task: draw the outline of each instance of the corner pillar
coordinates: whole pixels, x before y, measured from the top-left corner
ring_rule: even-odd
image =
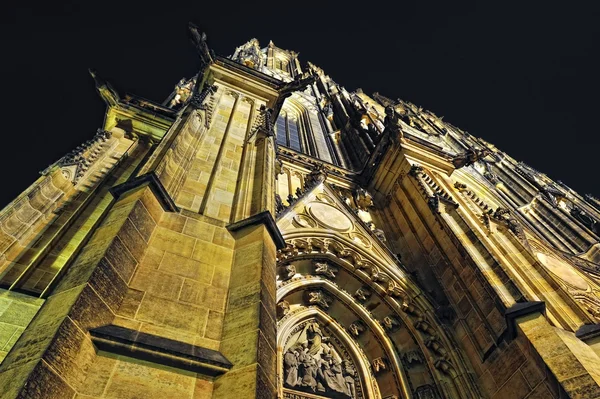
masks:
[[[234,255],[229,288],[229,296],[224,321],[222,339],[220,350],[234,365],[230,371],[215,381],[213,399],[242,398],[273,399],[276,395],[276,251],[285,245],[282,237],[270,212],[265,211],[256,215],[230,225],[228,229],[235,238]]]

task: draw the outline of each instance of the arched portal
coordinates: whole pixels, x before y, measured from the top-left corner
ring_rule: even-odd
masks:
[[[387,250],[336,197],[326,185],[322,184],[306,195],[279,219],[278,223],[288,246],[280,252],[278,258],[277,300],[278,304],[278,355],[280,396],[292,398],[336,398],[340,397],[389,399],[398,398],[469,398],[479,396],[469,376],[469,369],[456,349],[453,338],[449,336],[435,315],[433,307],[426,297]],[[307,383],[313,382],[315,388],[294,384],[295,363],[299,374],[307,375],[300,360],[302,350],[319,355],[315,362],[315,383],[307,376]],[[312,348],[312,336],[307,330],[310,323],[315,323],[321,331],[316,340],[327,345],[333,336],[339,343],[335,352],[339,359],[321,357],[322,352]],[[349,380],[352,376],[342,367],[345,359],[355,372],[355,394],[336,391],[336,381]],[[329,373],[329,378],[334,389],[330,388],[324,372]],[[335,363],[338,375],[330,370]],[[338,353],[347,353],[346,359]]]

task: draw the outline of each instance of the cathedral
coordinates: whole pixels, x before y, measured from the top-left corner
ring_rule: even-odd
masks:
[[[200,62],[197,75],[181,79],[164,103],[117,91],[95,71],[89,71],[107,108],[102,126],[84,142],[41,172],[41,177],[0,212],[0,398],[5,398],[368,399],[492,398],[497,399],[600,398],[600,199],[577,192],[415,104],[379,94],[348,90],[315,64],[301,62],[296,52],[252,39],[225,57],[214,54],[204,33],[190,23],[189,35]]]

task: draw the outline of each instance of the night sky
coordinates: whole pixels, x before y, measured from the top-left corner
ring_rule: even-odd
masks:
[[[0,134],[0,167],[3,172],[0,193],[0,207],[4,206],[36,179],[40,171],[85,140],[90,139],[103,122],[104,106],[86,69],[93,67],[122,94],[129,92],[162,103],[180,78],[193,76],[199,63],[187,36],[187,22],[193,21],[208,33],[209,45],[220,55],[231,55],[236,47],[255,36],[265,47],[271,38],[277,46],[299,52],[302,63],[313,62],[349,91],[360,87],[367,93],[378,91],[391,98],[401,98],[425,107],[457,126],[496,145],[500,149],[580,192],[600,196],[598,120],[600,81],[599,32],[600,2],[522,2],[511,5],[505,2],[418,2],[385,4],[371,1],[287,3],[245,2],[243,6],[220,0],[217,6],[198,0],[192,2],[170,1],[154,7],[151,2],[76,2],[60,6],[52,2],[19,4],[2,10],[0,17],[2,97],[2,124]]]

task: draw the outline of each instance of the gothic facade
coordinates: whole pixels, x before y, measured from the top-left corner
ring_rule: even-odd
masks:
[[[189,34],[201,60],[198,75],[182,79],[163,103],[121,94],[91,70],[99,94],[107,104],[104,124],[90,139],[48,167],[37,181],[0,212],[0,397],[4,398],[349,398],[353,399],[518,398],[600,398],[600,199],[584,196],[412,103],[345,89],[315,64],[301,64],[297,53],[251,39],[225,58],[211,52],[204,34],[191,24]]]

